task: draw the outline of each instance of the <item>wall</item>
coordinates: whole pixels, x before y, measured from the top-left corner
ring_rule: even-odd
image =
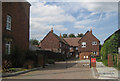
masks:
[[[20,49],[25,50],[29,48],[29,16],[30,8],[30,4],[26,2],[3,2],[2,8],[3,6],[2,12],[2,16],[3,22],[2,20],[3,27],[2,25],[3,36],[2,34],[3,40],[3,45],[2,43],[3,47],[2,47],[3,49],[3,54],[5,51],[5,39],[8,38],[12,38],[13,40],[12,44],[14,44],[14,45],[19,47]],[[9,15],[12,17],[12,31],[10,31],[6,30],[6,16]]]
[[[51,51],[56,49],[56,51],[59,47],[59,41],[56,37],[55,34],[54,36],[52,32],[49,32],[43,40],[42,39],[41,45],[41,49],[46,50],[50,50]]]
[[[90,31],[85,34],[85,35],[79,42],[78,50],[80,53],[85,52],[92,52],[96,51],[98,56],[99,54],[99,40],[95,39],[97,38],[92,34],[92,31]],[[80,47],[83,46],[81,44],[82,42],[86,42],[86,47],[84,48]],[[92,45],[92,42],[95,41],[97,42],[97,45]]]

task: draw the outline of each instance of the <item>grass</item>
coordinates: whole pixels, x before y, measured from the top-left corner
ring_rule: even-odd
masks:
[[[11,72],[18,72],[27,70],[28,69],[18,68],[9,68],[8,70]]]

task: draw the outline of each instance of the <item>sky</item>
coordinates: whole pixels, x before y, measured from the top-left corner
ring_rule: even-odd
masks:
[[[61,34],[68,33],[66,34],[74,33],[76,36],[78,33],[82,33],[84,34],[89,30],[92,28],[93,34],[100,40],[101,44],[103,44],[105,39],[115,32],[118,28],[118,3],[116,2],[43,2],[36,0],[32,1],[32,2],[29,0],[30,4],[31,2],[30,19],[30,39],[35,39],[39,40],[39,41],[43,39],[51,29],[53,26],[54,33],[55,33],[59,36],[60,32]]]

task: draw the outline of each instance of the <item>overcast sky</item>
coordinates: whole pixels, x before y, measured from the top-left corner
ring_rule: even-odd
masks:
[[[91,27],[93,31],[93,33],[101,42],[102,45],[104,41],[104,40],[118,29],[118,3],[116,2],[41,2],[37,0],[34,0],[34,2],[30,2],[32,6],[31,7],[31,16],[30,25],[31,23],[30,30],[30,39],[35,39],[42,40],[43,38],[51,29],[53,26],[54,34],[55,32],[58,36],[61,32],[62,34],[66,33],[70,34],[71,33],[77,34],[78,33],[86,33],[88,29],[89,31]]]

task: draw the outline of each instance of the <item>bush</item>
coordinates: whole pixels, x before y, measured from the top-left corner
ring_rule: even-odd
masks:
[[[51,64],[55,64],[55,61],[51,59],[48,59],[48,63]]]
[[[98,62],[102,62],[101,57],[96,57],[96,61]]]
[[[12,63],[12,67],[17,68],[23,67],[23,65],[25,61],[25,55],[23,51],[21,50],[19,49],[21,48],[16,47],[14,48],[13,49],[10,55],[10,62]]]
[[[108,60],[103,60],[103,64],[106,66],[108,66]]]

